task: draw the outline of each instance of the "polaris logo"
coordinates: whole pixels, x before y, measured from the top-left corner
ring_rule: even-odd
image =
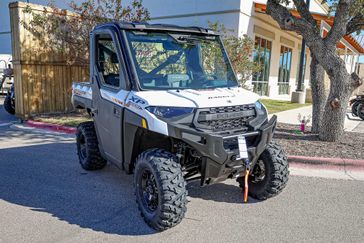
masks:
[[[253,109],[251,110],[249,110],[237,112],[226,113],[208,114],[200,114],[198,118],[198,121],[202,121],[219,120],[225,120],[241,118],[250,117],[255,116],[255,110]]]
[[[215,114],[217,119],[223,119],[238,118],[243,116],[245,115],[244,113],[246,112],[237,112],[233,113],[227,113]]]
[[[230,98],[230,96],[211,96],[207,98],[210,99],[217,99],[226,98]]]

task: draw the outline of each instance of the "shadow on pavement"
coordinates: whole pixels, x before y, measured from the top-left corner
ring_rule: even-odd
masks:
[[[33,129],[32,128],[28,130],[16,129],[9,128],[10,125],[5,127],[1,127],[0,132],[0,143],[2,143],[4,147],[7,147],[9,140],[17,140],[22,142],[22,145],[28,145],[26,144],[32,145],[40,143],[51,143],[64,142],[71,141],[75,139],[75,135],[47,132],[38,132]]]
[[[49,144],[39,144],[13,148],[0,149],[0,198],[10,203],[28,207],[37,212],[46,212],[57,218],[70,224],[75,224],[81,227],[112,234],[127,235],[144,235],[157,233],[144,223],[136,206],[133,188],[133,177],[109,164],[101,171],[89,172],[82,170],[78,163],[74,143],[63,143],[60,141]],[[198,183],[191,183],[189,187],[189,196],[220,202],[242,203],[242,191],[238,186],[222,184],[218,184],[207,187],[200,188]],[[251,198],[249,202],[254,202]]]
[[[219,202],[230,203],[243,204],[243,190],[239,187],[237,182],[235,182],[235,185],[227,184],[223,183],[219,183],[207,186],[202,188],[199,186],[199,182],[193,182],[188,185],[188,194],[190,197]],[[258,203],[259,201],[249,197],[248,204]]]
[[[113,166],[109,165],[101,171],[87,172],[81,169],[77,161],[74,144],[53,143],[53,144],[39,145],[24,147],[0,149],[0,198],[10,203],[29,207],[34,211],[48,213],[57,218],[70,224],[75,224],[81,227],[112,234],[129,235],[143,235],[156,233],[146,225],[140,216],[135,203],[132,178]]]

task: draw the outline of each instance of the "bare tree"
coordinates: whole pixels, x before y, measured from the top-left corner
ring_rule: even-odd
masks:
[[[313,72],[311,76],[317,77],[313,84],[313,101],[315,106],[313,116],[317,116],[316,112],[324,111],[322,115],[319,119],[319,138],[326,141],[338,141],[343,134],[345,117],[348,101],[353,91],[362,84],[362,81],[356,73],[348,73],[344,60],[342,60],[337,52],[336,46],[344,36],[354,33],[363,29],[364,25],[364,0],[334,0],[330,1],[335,17],[332,27],[326,37],[322,37],[317,23],[304,0],[267,0],[267,13],[279,24],[282,29],[295,32],[303,36],[310,51],[313,58],[313,63],[311,66]],[[325,70],[330,79],[330,90],[327,99],[324,97],[319,97],[323,88],[323,82],[319,80],[321,66]],[[287,6],[292,1],[294,5],[301,17],[294,17]]]
[[[252,59],[252,54],[254,50],[254,43],[252,39],[248,35],[244,35],[240,37],[236,36],[233,30],[227,29],[222,23],[218,22],[209,22],[209,27],[214,30],[220,33],[221,35],[230,60],[232,65],[234,69],[237,74],[239,83],[244,87],[247,88],[246,82],[250,79],[253,73],[262,72],[262,67],[256,62]]]

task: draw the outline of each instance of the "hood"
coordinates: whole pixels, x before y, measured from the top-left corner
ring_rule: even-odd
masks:
[[[246,90],[242,88],[215,88],[217,89],[205,90],[193,90],[191,89],[175,91],[177,90],[159,91],[145,91],[137,92],[136,95],[145,100],[148,105],[153,106],[163,106],[184,107],[207,108],[212,107],[227,106],[231,106],[255,103],[260,97],[256,94],[250,91]]]

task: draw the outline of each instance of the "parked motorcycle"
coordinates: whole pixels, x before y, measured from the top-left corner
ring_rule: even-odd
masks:
[[[350,102],[349,102],[351,106],[353,116],[358,116],[358,108],[360,104],[364,104],[364,95],[357,95],[356,98],[350,100]]]
[[[363,121],[364,119],[364,102],[360,102],[362,103],[359,103],[357,110],[357,113],[360,119],[361,118]]]
[[[4,109],[10,114],[14,115],[15,113],[15,97],[14,86],[14,82],[13,82],[10,89],[8,91],[6,96],[4,100]]]
[[[9,90],[7,92],[6,96],[4,100],[4,109],[9,113],[13,115],[15,114],[15,94],[14,87],[13,74],[13,70],[9,64],[8,68],[3,70],[3,76],[1,80],[0,81],[0,88],[1,90],[7,78],[11,80],[11,86]]]

